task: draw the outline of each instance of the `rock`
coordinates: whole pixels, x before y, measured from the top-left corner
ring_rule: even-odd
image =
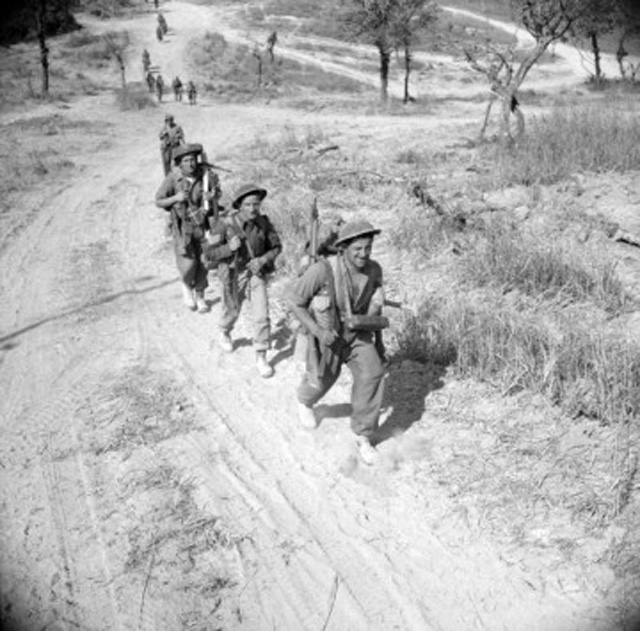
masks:
[[[483,200],[486,205],[494,210],[511,210],[515,208],[528,205],[530,197],[528,189],[522,186],[517,186],[492,192],[485,195]]]

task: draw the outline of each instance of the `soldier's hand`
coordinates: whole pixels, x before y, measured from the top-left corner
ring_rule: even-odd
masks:
[[[258,275],[264,264],[264,262],[261,257],[255,257],[248,262],[247,266],[250,271],[254,274]]]
[[[230,249],[234,252],[239,249],[241,245],[241,241],[239,237],[238,236],[234,236],[229,240],[229,245]]]
[[[332,330],[321,330],[317,336],[320,342],[324,346],[331,346],[336,340],[338,336],[335,330],[331,329]]]
[[[187,197],[184,191],[178,191],[174,196],[174,200],[177,202],[181,203],[186,201]]]

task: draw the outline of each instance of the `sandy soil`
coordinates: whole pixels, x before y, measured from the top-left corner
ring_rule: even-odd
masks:
[[[300,373],[288,346],[282,304],[274,303],[275,378],[263,382],[256,375],[243,321],[239,327],[240,347],[231,355],[223,354],[215,341],[220,299],[213,278],[207,296],[213,308],[209,315],[192,314],[182,308],[170,249],[163,239],[163,217],[151,202],[162,176],[156,138],[164,111],[122,114],[105,95],[75,100],[63,113],[71,119],[105,122],[72,146],[76,172],[52,188],[27,192],[24,204],[39,209],[22,229],[6,240],[1,251],[0,381],[4,395],[0,403],[1,611],[7,628],[28,630],[200,629],[390,631],[458,630],[558,631],[612,629],[612,615],[599,596],[612,579],[605,565],[584,575],[579,568],[565,567],[548,576],[543,556],[504,550],[486,537],[429,476],[433,452],[451,445],[446,434],[425,439],[425,397],[432,409],[447,409],[447,395],[440,376],[409,365],[389,380],[409,382],[413,409],[386,410],[405,431],[392,432],[381,446],[381,462],[370,470],[357,462],[348,425],[349,380],[345,375],[325,402],[323,423],[313,435],[297,428],[293,390]],[[223,151],[226,166],[239,174],[247,158],[240,149],[255,136],[290,126],[320,125],[339,133],[386,139],[415,126],[429,130],[435,143],[447,143],[454,122],[479,120],[482,104],[461,104],[447,117],[422,120],[302,112],[258,105],[225,105],[203,101],[196,107],[169,103],[160,109],[175,112],[189,138],[201,140],[214,156]],[[186,43],[209,28],[237,37],[221,9],[173,1],[164,8],[172,32],[164,43],[154,41],[154,14],[122,21],[165,76],[187,78]],[[33,114],[48,114],[57,107],[49,104]],[[88,17],[89,28],[105,28]]]

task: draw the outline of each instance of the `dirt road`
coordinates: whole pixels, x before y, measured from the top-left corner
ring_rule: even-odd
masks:
[[[7,628],[59,630],[197,629],[398,631],[450,630],[561,631],[610,628],[592,581],[571,569],[546,578],[532,557],[520,564],[469,528],[469,518],[429,477],[430,449],[420,438],[420,421],[405,433],[382,444],[382,462],[369,471],[357,463],[348,428],[348,377],[344,377],[325,403],[325,419],[314,435],[297,428],[293,392],[299,371],[288,349],[281,305],[274,304],[276,376],[266,382],[256,377],[251,349],[245,339],[233,355],[224,355],[215,342],[220,303],[214,281],[207,293],[213,312],[199,316],[182,308],[170,249],[163,239],[163,217],[151,202],[162,175],[156,137],[163,112],[122,114],[103,96],[73,102],[65,115],[78,120],[102,118],[106,126],[72,156],[77,169],[53,190],[33,190],[24,203],[39,208],[32,221],[5,245],[0,254],[3,309],[0,321],[1,445],[1,607]],[[320,125],[372,136],[414,123],[393,118],[303,113],[271,107],[205,104],[170,106],[190,137],[225,153],[227,166],[239,173],[246,159],[243,146],[257,135],[290,126]],[[215,24],[214,9],[172,1],[165,9],[172,33],[162,45],[153,40],[153,14],[124,23],[167,77],[184,72],[187,40]],[[417,382],[422,398],[431,391],[428,375]],[[440,120],[429,123],[446,135]]]

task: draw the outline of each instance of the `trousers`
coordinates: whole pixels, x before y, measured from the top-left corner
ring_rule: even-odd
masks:
[[[248,300],[250,305],[253,345],[256,351],[267,351],[270,346],[270,320],[267,287],[267,280],[263,277],[252,274],[247,270],[239,270],[225,266],[221,266],[218,273],[222,287],[222,314],[220,322],[220,329],[226,334],[230,334],[238,319],[244,302]]]
[[[184,284],[197,291],[204,291],[208,285],[208,271],[201,261],[202,248],[199,242],[193,241],[187,252],[179,241],[174,238],[174,246],[176,263],[181,279]]]
[[[352,373],[353,381],[351,396],[351,429],[355,434],[371,438],[377,429],[384,390],[384,366],[374,342],[374,335],[370,332],[359,332],[342,338],[330,348],[325,348],[324,371],[318,376],[316,367],[308,365],[297,391],[298,401],[310,407],[315,405],[329,390],[339,377],[342,367],[345,363]],[[308,343],[314,343],[313,338]]]

